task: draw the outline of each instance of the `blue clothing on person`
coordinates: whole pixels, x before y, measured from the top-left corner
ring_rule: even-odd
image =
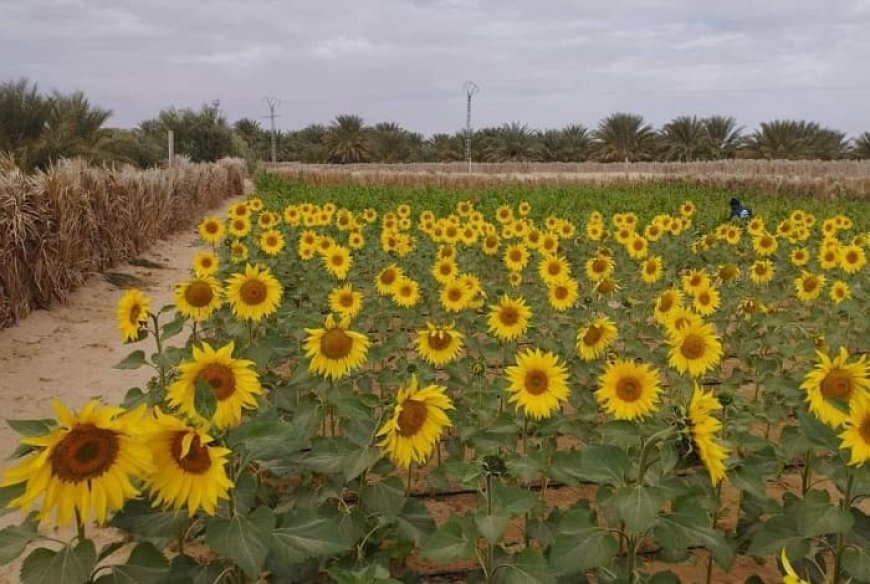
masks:
[[[752,216],[752,212],[750,208],[741,205],[740,201],[733,197],[730,202],[730,207],[731,209],[729,219],[737,218],[742,219],[750,219]]]

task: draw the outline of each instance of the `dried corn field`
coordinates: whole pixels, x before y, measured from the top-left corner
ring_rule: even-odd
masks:
[[[11,325],[35,309],[44,308],[63,301],[92,274],[106,269],[138,254],[152,242],[191,225],[205,209],[214,207],[226,197],[243,194],[245,163],[235,158],[214,164],[181,163],[170,169],[95,168],[80,160],[63,161],[43,172],[28,175],[13,167],[0,168],[0,328]]]
[[[503,163],[474,163],[470,174],[464,162],[442,163],[322,165],[292,164],[265,165],[268,170],[286,179],[324,186],[344,185],[457,188],[484,188],[514,184],[529,186],[553,186],[621,184],[682,185],[700,188],[723,188],[737,192],[778,194],[786,196],[831,199],[843,198],[865,200],[870,199],[870,161],[808,161],[725,160],[719,161],[684,163],[535,163],[525,162]]]

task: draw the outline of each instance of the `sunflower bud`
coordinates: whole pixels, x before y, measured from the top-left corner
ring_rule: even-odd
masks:
[[[483,472],[487,475],[495,477],[500,477],[507,474],[507,468],[504,460],[498,456],[494,455],[488,455],[483,458],[482,464]]]

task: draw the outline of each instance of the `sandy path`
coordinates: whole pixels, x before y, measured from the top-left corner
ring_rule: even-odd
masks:
[[[153,346],[126,346],[121,342],[116,323],[116,304],[124,292],[98,274],[73,293],[67,305],[34,312],[14,326],[0,331],[0,398],[2,419],[34,419],[55,417],[50,402],[57,398],[76,410],[93,398],[100,398],[110,404],[119,403],[130,386],[143,386],[155,372],[146,366],[136,370],[118,370],[112,368],[135,347],[153,351]],[[148,269],[124,264],[111,270],[140,278],[144,283],[141,289],[152,298],[152,309],[171,303],[174,284],[188,276],[194,255],[201,249],[195,228],[172,235],[168,240],[158,242],[140,256],[165,267]],[[18,443],[18,435],[4,423],[0,427],[0,455],[3,459],[2,468],[7,465],[6,457],[12,453]],[[0,567],[0,583],[17,582],[19,562]],[[21,521],[18,512],[0,516],[0,527]],[[225,200],[220,208],[207,213],[225,214],[228,207],[242,198],[237,197]],[[180,335],[169,342],[174,345],[184,341]]]

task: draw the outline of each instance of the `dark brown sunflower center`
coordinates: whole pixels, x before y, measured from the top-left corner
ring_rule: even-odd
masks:
[[[239,290],[239,295],[243,303],[249,306],[255,306],[261,304],[266,300],[268,293],[266,285],[261,281],[257,279],[247,279],[241,286]]]
[[[519,320],[519,314],[517,310],[512,306],[506,306],[501,308],[499,312],[499,319],[503,325],[507,326],[511,326],[516,325]]]
[[[245,229],[246,225],[245,221],[239,220],[234,220],[233,225],[234,229],[238,231],[242,231]]]
[[[522,257],[522,253],[518,250],[512,250],[510,253],[510,260],[514,262],[518,262],[521,261]]]
[[[437,351],[443,350],[449,347],[452,341],[452,337],[448,331],[441,331],[439,332],[429,332],[427,341],[430,348]]]
[[[458,302],[462,298],[463,294],[461,290],[456,287],[452,287],[448,292],[448,299],[453,302]]]
[[[345,293],[340,296],[339,300],[339,304],[345,308],[349,308],[353,306],[354,302],[354,296],[350,293]]]
[[[342,328],[334,328],[325,332],[320,341],[320,348],[322,353],[328,358],[332,360],[338,360],[347,357],[351,352],[353,348],[353,339]]]
[[[453,268],[451,264],[442,264],[439,269],[440,273],[444,276],[448,276],[452,273],[453,269]]]
[[[268,247],[275,247],[278,245],[278,241],[277,237],[273,236],[270,236],[266,238],[266,243]]]
[[[702,282],[702,277],[698,275],[693,275],[690,279],[689,283],[691,287],[695,287],[699,286]]]
[[[210,222],[206,224],[206,231],[210,234],[214,234],[218,232],[219,228],[218,224],[213,222]]]
[[[711,295],[707,292],[703,292],[698,295],[698,301],[700,305],[705,306],[711,304]]]
[[[413,294],[413,289],[411,285],[405,284],[400,287],[398,291],[398,295],[405,298],[410,298]]]
[[[642,386],[636,378],[629,377],[619,379],[616,385],[616,392],[618,397],[625,402],[633,402],[638,400],[642,395]]]
[[[849,374],[841,369],[832,369],[821,382],[821,390],[824,397],[837,399],[845,401],[850,398],[852,391],[852,382]]]
[[[132,323],[138,323],[140,316],[142,312],[142,306],[138,303],[136,303],[131,306],[129,314],[131,324]]]
[[[646,265],[646,273],[649,275],[654,275],[657,271],[657,266],[655,262],[648,262]]]
[[[633,243],[633,247],[636,251],[640,251],[644,249],[644,245],[643,241],[639,240],[635,240]]]
[[[344,263],[344,257],[341,255],[333,255],[331,258],[331,262],[333,266],[340,267],[345,264]]]
[[[396,279],[397,275],[394,270],[386,270],[381,274],[380,279],[381,283],[388,286],[394,283]]]
[[[674,304],[674,298],[671,296],[665,296],[660,299],[659,305],[659,310],[662,312],[666,312],[670,311]]]
[[[591,325],[587,330],[583,338],[583,343],[588,346],[592,346],[596,344],[602,337],[604,333],[604,329],[601,327],[595,325]]]
[[[211,387],[218,401],[222,401],[233,395],[236,389],[236,383],[235,376],[231,368],[225,365],[217,363],[211,363],[202,368],[196,379],[207,382]]]
[[[186,302],[195,308],[202,308],[207,306],[212,302],[214,295],[212,288],[207,282],[198,280],[187,286],[184,292],[184,297]]]
[[[857,264],[859,260],[858,257],[858,253],[850,250],[850,251],[845,254],[845,259],[847,263],[852,264]]]
[[[68,432],[55,447],[50,458],[53,475],[65,482],[80,482],[96,478],[111,468],[118,456],[120,447],[119,434],[109,429],[98,428],[91,424],[83,424],[75,427]]]
[[[859,428],[859,433],[866,445],[870,445],[870,416],[865,416]]]
[[[611,280],[604,280],[599,283],[597,288],[598,292],[602,294],[607,294],[611,293],[615,291],[615,283]]]
[[[407,399],[401,406],[401,411],[398,417],[397,423],[399,430],[399,434],[404,437],[411,437],[417,434],[422,428],[427,418],[428,413],[425,402],[412,399]]]
[[[209,257],[205,257],[200,260],[200,266],[207,269],[212,267],[212,259]]]
[[[555,276],[560,274],[562,270],[562,265],[557,262],[550,262],[547,269],[550,275]]]
[[[171,453],[173,458],[179,467],[185,472],[198,475],[204,474],[211,468],[211,461],[207,447],[201,444],[200,438],[197,434],[192,438],[189,449],[185,456],[182,456],[183,439],[187,435],[187,431],[178,431],[173,435],[171,443]]]
[[[757,264],[754,269],[755,273],[759,276],[762,276],[766,275],[767,271],[767,266],[764,264]]]
[[[817,278],[813,277],[809,277],[803,280],[802,286],[805,293],[811,293],[815,291],[818,287],[818,282]]]
[[[608,264],[605,260],[599,259],[595,259],[592,263],[592,272],[601,274],[607,270]]]
[[[540,370],[532,369],[527,372],[524,381],[525,390],[532,395],[540,395],[546,392],[549,386],[549,379],[546,373]]]
[[[554,290],[554,294],[555,298],[559,300],[563,300],[567,298],[569,294],[568,289],[564,286],[557,286]]]
[[[760,242],[761,247],[764,248],[768,248],[772,246],[773,242],[772,238],[764,237],[763,237]]]
[[[685,358],[690,360],[699,359],[705,354],[706,344],[703,338],[699,335],[689,334],[683,341],[680,348],[680,351]]]

